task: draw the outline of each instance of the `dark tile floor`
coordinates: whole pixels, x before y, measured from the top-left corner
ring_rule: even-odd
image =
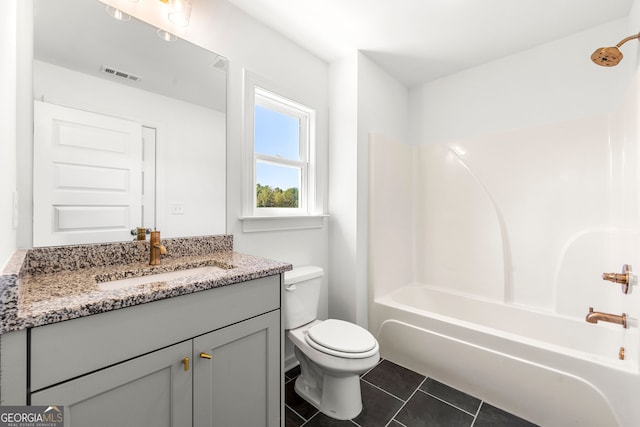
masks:
[[[379,364],[360,377],[363,402],[363,410],[356,418],[346,421],[339,421],[326,416],[296,394],[294,390],[295,379],[299,373],[299,368],[295,368],[286,373],[285,384],[285,401],[286,427],[339,427],[344,426],[379,427],[418,427],[422,426],[437,427],[529,427],[535,425],[495,407],[474,397],[386,360],[381,360]]]

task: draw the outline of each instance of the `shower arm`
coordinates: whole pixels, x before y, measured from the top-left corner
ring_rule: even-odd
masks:
[[[634,39],[640,39],[640,33],[637,34],[633,35],[632,35],[625,38],[618,43],[617,42],[616,47],[620,47],[627,42]]]

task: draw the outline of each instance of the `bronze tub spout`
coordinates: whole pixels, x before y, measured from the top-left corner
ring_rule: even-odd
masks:
[[[594,311],[591,306],[585,320],[590,323],[596,324],[600,321],[608,322],[622,325],[625,328],[627,328],[627,316],[624,312],[622,315],[616,315],[607,313],[599,312]]]

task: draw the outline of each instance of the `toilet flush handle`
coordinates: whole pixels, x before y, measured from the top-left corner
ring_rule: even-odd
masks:
[[[297,289],[295,285],[296,284],[290,284],[292,285],[288,285],[285,287],[286,291],[295,291]]]

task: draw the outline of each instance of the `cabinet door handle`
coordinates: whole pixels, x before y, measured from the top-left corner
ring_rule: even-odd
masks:
[[[182,363],[184,364],[184,371],[189,371],[189,364],[190,358],[188,357],[184,357],[186,358],[182,359]]]
[[[212,356],[209,354],[202,352],[201,351],[200,356],[201,358],[208,359],[212,359]]]

